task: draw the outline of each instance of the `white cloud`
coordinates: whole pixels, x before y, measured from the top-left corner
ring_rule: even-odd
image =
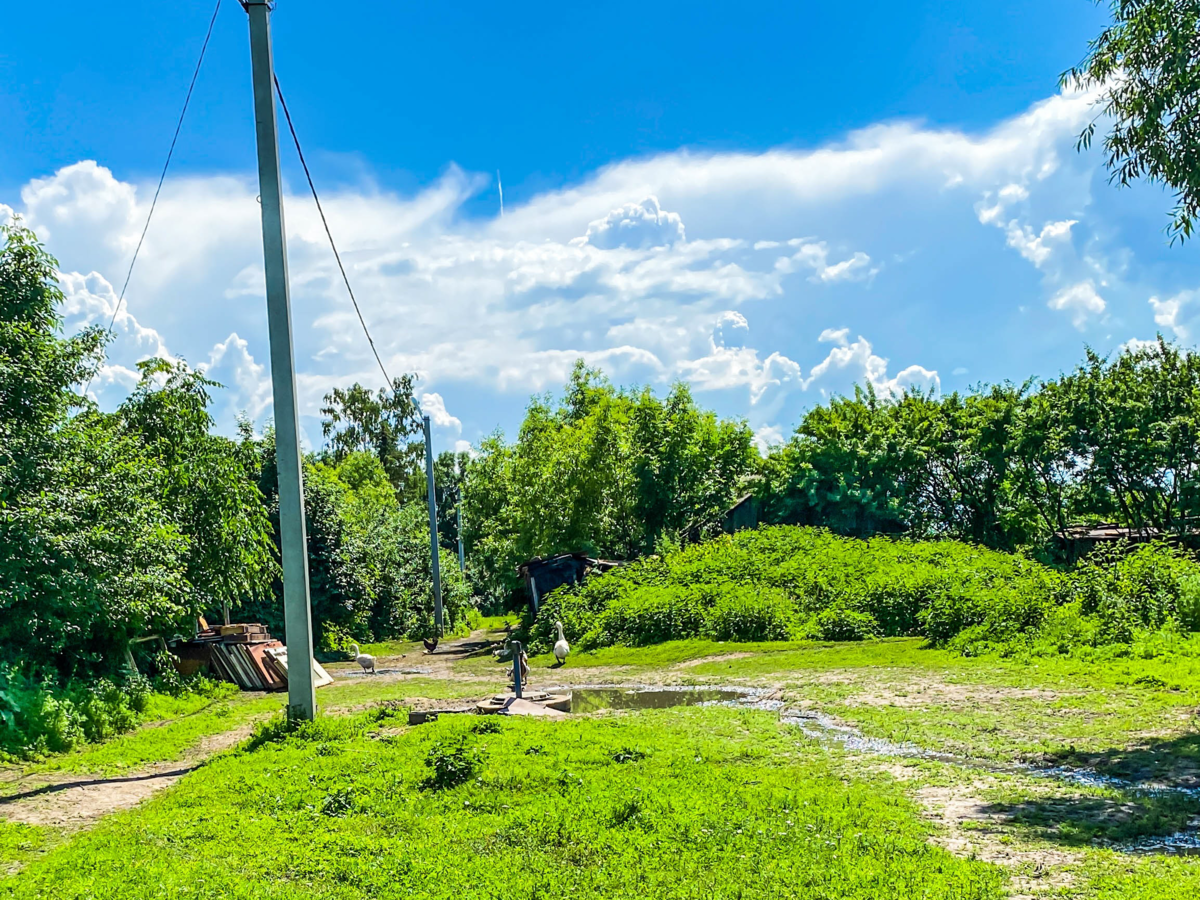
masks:
[[[764,425],[754,431],[754,441],[761,455],[766,456],[771,448],[784,444],[785,438],[782,429],[776,425]]]
[[[462,421],[448,413],[443,397],[438,393],[422,393],[420,400],[422,412],[430,417],[431,423],[438,428],[451,430],[458,434],[462,432]]]
[[[1200,290],[1183,290],[1162,301],[1156,296],[1150,298],[1149,303],[1152,309],[1154,321],[1160,328],[1169,329],[1175,338],[1181,341],[1190,341],[1197,335],[1197,319],[1200,315]]]
[[[1062,289],[1049,300],[1047,305],[1051,309],[1070,313],[1072,324],[1081,331],[1086,327],[1091,317],[1098,316],[1106,310],[1106,302],[1097,292],[1092,282],[1084,281]]]
[[[231,405],[254,421],[264,416],[272,404],[272,384],[265,365],[257,362],[250,351],[248,342],[235,332],[213,347],[205,364],[201,367],[207,376],[234,390]]]
[[[714,328],[712,337],[714,346],[733,348],[743,346],[748,336],[749,330],[749,324],[744,315],[736,311],[728,310],[721,313]]]
[[[827,357],[813,368],[803,385],[806,390],[823,382],[829,383],[834,389],[824,388],[824,393],[845,392],[847,387],[856,384],[870,384],[882,395],[899,395],[910,389],[940,391],[940,380],[937,372],[918,365],[910,365],[889,379],[887,373],[888,360],[875,354],[870,342],[861,336],[853,343],[848,340],[849,329],[826,330],[819,337],[819,341],[835,343]],[[841,375],[840,382],[835,381]]]
[[[1182,294],[1162,301],[1156,297],[1151,297],[1149,303],[1153,310],[1154,320],[1156,324],[1162,327],[1171,329],[1177,337],[1186,338],[1188,333],[1185,325],[1179,321],[1181,309],[1188,299]]]
[[[722,390],[747,387],[751,405],[760,403],[768,389],[801,382],[801,368],[798,364],[781,353],[773,352],[761,359],[758,349],[750,347],[725,348],[713,342],[708,355],[696,359],[679,361],[678,368],[679,373],[700,390]]]
[[[793,255],[778,258],[775,264],[776,271],[782,274],[789,274],[803,268],[811,269],[813,273],[810,277],[811,281],[828,283],[840,281],[866,280],[877,274],[879,268],[872,268],[870,256],[861,251],[854,252],[852,256],[839,262],[829,263],[829,249],[825,242],[811,242],[804,239],[790,239],[788,245],[799,247]]]
[[[677,213],[662,211],[657,197],[651,196],[638,203],[630,203],[613,210],[606,217],[590,222],[582,242],[603,249],[613,249],[624,247],[639,249],[668,246],[685,241],[685,231],[681,217]]]
[[[876,125],[814,150],[781,149],[760,153],[669,153],[617,162],[576,183],[507,207],[504,219],[478,219],[463,205],[488,179],[453,168],[413,196],[354,186],[324,193],[323,202],[368,324],[389,372],[414,371],[455,401],[453,437],[477,439],[499,423],[511,429],[529,393],[560,386],[578,357],[603,367],[617,383],[665,386],[686,378],[724,413],[787,425],[820,394],[850,390],[856,381],[887,391],[940,388],[938,373],[967,358],[982,377],[1023,377],[1072,365],[1078,354],[1077,329],[1099,316],[1118,318],[1123,289],[1133,278],[1117,237],[1105,239],[1091,190],[1099,160],[1075,154],[1073,138],[1094,113],[1090,96],[1064,93],[977,134],[904,123]],[[141,357],[159,349],[209,363],[232,388],[227,402],[270,413],[265,328],[257,190],[251,173],[168,179],[129,290],[110,359],[110,405],[119,396],[118,383]],[[70,278],[68,328],[111,314],[112,284],[120,284],[147,209],[149,189],[122,182],[103,166],[84,162],[27,184],[18,211],[41,230]],[[381,380],[308,197],[289,194],[286,205],[301,414],[311,418],[331,386]],[[1040,285],[1013,278],[1014,248],[1036,268]],[[811,341],[833,314],[840,326],[819,334],[826,347],[813,356]],[[1188,332],[1190,315],[1153,311]],[[1137,313],[1148,321],[1148,285],[1137,295]],[[1009,320],[1024,308],[1017,338]],[[1155,297],[1176,297],[1176,284]],[[906,365],[890,373],[888,357]]]
[[[826,329],[821,332],[818,338],[818,342],[831,342],[843,347],[847,346],[850,330],[848,327],[844,327],[840,329]]]
[[[1021,255],[1038,267],[1044,266],[1057,245],[1070,244],[1071,227],[1078,223],[1075,219],[1046,223],[1036,236],[1028,225],[1021,225],[1014,219],[1007,226],[1006,235],[1008,245],[1018,250]]]

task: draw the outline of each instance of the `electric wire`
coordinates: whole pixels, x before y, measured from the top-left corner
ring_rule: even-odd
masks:
[[[132,273],[142,247],[180,135],[181,130],[210,41],[221,4],[221,0],[217,0],[210,18],[197,62],[191,78],[168,151],[144,226],[133,254],[123,285],[106,331],[111,334],[118,314],[131,279]],[[94,372],[86,384],[83,392],[85,397],[96,374]]]
[[[322,223],[346,288],[371,350],[382,373],[389,391],[393,389],[393,383],[381,359],[354,293],[327,220],[316,188],[304,155],[287,105],[280,87],[278,78],[273,76],[276,93],[278,97],[301,164],[316,205]]]

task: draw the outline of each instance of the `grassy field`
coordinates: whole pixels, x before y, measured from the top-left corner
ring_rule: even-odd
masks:
[[[0,824],[0,897],[476,897],[1135,898],[1189,897],[1200,890],[1200,860],[1162,853],[1155,842],[1200,823],[1200,800],[1189,793],[1140,787],[1200,784],[1200,659],[1184,655],[1146,659],[962,658],[908,638],[868,642],[735,644],[695,640],[573,654],[561,669],[545,656],[532,660],[532,686],[629,685],[738,685],[775,700],[768,709],[697,707],[588,715],[560,722],[452,717],[410,729],[399,707],[486,696],[502,688],[508,670],[485,653],[381,659],[381,666],[422,668],[419,675],[343,678],[318,694],[326,718],[294,735],[277,727],[280,696],[243,695],[191,709],[122,738],[29,768],[23,779],[132,770],[201,754],[206,741],[234,734],[242,741],[136,808],[116,812],[82,830]],[[790,716],[820,717],[848,734],[905,744],[899,756],[806,730],[778,713],[780,703]],[[1064,778],[1049,766],[1073,767],[1122,780]],[[0,781],[1,803],[17,781]],[[257,721],[260,736],[243,740]]]

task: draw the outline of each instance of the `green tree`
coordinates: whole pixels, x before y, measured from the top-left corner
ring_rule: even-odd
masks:
[[[74,388],[95,372],[102,358],[103,332],[94,328],[72,337],[61,337],[58,307],[63,299],[56,280],[56,263],[19,222],[0,229],[4,242],[0,252],[0,657],[69,674],[117,670],[130,639],[150,630],[174,630],[196,611],[182,563],[190,545],[162,500],[159,472],[138,441],[126,433],[118,417],[99,414]]]
[[[414,395],[415,376],[407,374],[394,378],[390,389],[373,392],[357,383],[346,389],[336,388],[324,397],[322,432],[329,445],[334,463],[339,462],[352,452],[365,451],[373,453],[380,462],[396,490],[411,490],[422,470],[423,444],[409,439],[422,433],[422,421]]]
[[[1062,82],[1082,89],[1100,87],[1102,112],[1113,123],[1103,142],[1113,181],[1123,186],[1141,178],[1165,185],[1175,192],[1176,204],[1169,227],[1172,238],[1185,239],[1191,235],[1200,209],[1200,70],[1200,3],[1195,0],[1111,0],[1112,23],[1091,43],[1083,61],[1063,75]],[[1084,149],[1092,143],[1096,126],[1094,121],[1082,133],[1079,144]]]
[[[496,434],[482,442],[478,456],[467,464],[463,486],[464,530],[470,574],[479,593],[495,602],[506,599],[517,586],[516,567],[528,558],[569,551],[582,551],[607,557],[629,558],[652,551],[662,537],[701,536],[719,529],[722,515],[747,486],[758,461],[746,423],[725,421],[697,408],[688,388],[677,384],[663,401],[647,389],[629,392],[616,389],[600,372],[578,362],[557,404],[552,397],[534,397],[513,445]]]
[[[903,532],[912,525],[914,498],[922,488],[918,480],[920,472],[910,439],[895,427],[894,401],[878,397],[872,387],[856,388],[854,398],[836,397],[806,413],[790,443],[772,454],[765,467],[766,477],[761,488],[769,521],[787,524],[823,525],[838,533],[857,536]]]
[[[174,516],[181,531],[189,538],[185,575],[196,595],[194,605],[214,611],[223,603],[264,596],[275,570],[275,551],[263,498],[257,486],[258,458],[246,435],[240,444],[211,432],[210,389],[219,385],[181,363],[152,358],[138,364],[142,378],[132,394],[117,411],[130,436],[141,442],[143,453],[155,462],[160,475],[163,501]]]

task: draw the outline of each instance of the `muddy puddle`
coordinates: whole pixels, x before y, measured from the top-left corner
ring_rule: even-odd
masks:
[[[634,689],[615,688],[585,688],[571,690],[571,713],[589,713],[607,709],[624,710],[664,709],[672,707],[739,703],[747,698],[746,693],[736,690],[717,688],[662,689],[658,688]]]
[[[337,680],[358,678],[389,675],[428,675],[432,671],[427,668],[378,668],[373,672],[348,670],[348,671],[332,673]]]
[[[1104,774],[1092,769],[985,761],[932,750],[907,742],[896,742],[866,735],[857,729],[821,712],[795,709],[768,693],[751,689],[711,688],[638,688],[598,687],[573,690],[571,713],[592,712],[607,709],[661,709],[679,706],[719,705],[776,712],[783,723],[796,727],[806,736],[826,745],[835,745],[852,752],[870,755],[931,761],[992,773],[1050,779],[1080,787],[1110,789],[1128,797],[1176,796],[1200,800],[1200,788],[1134,781]],[[1200,855],[1200,817],[1196,818],[1195,825],[1174,834],[1146,837],[1110,847],[1115,850],[1132,853],[1187,855]]]

